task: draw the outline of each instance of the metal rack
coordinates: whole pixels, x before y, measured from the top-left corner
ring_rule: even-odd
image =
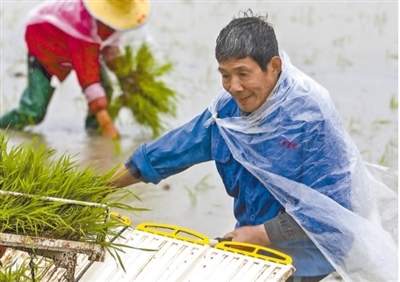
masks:
[[[99,244],[88,242],[83,242],[47,237],[41,237],[24,235],[20,235],[8,233],[0,233],[0,245],[10,248],[28,253],[32,260],[34,256],[40,256],[51,259],[55,268],[65,268],[64,279],[69,282],[74,281],[75,271],[77,264],[77,254],[85,254],[90,261],[104,261],[105,255],[105,249]],[[0,190],[0,195],[17,197],[32,198],[48,201],[54,201],[69,204],[100,208],[104,208],[104,217],[105,223],[110,217],[109,207],[103,204],[52,197],[37,196],[23,193]],[[32,280],[35,280],[35,273],[32,265],[30,264]],[[98,238],[100,242],[106,238]]]
[[[30,258],[32,263],[34,257],[41,256],[39,264],[45,265],[35,280],[35,269],[40,269],[30,264],[32,281],[65,281],[69,282],[84,281],[157,281],[183,281],[188,282],[199,281],[255,281],[259,282],[266,281],[280,282],[285,281],[294,271],[291,258],[285,254],[269,248],[244,243],[232,242],[217,242],[198,232],[183,227],[165,224],[149,223],[143,223],[133,228],[129,219],[110,213],[107,205],[49,197],[41,197],[14,192],[0,191],[0,195],[9,195],[18,197],[39,198],[46,201],[58,201],[64,203],[104,208],[104,222],[115,216],[126,226],[120,228],[114,238],[98,238],[98,242],[106,240],[129,247],[121,253],[121,260],[130,267],[123,271],[115,262],[113,257],[105,253],[105,249],[100,244],[59,239],[6,233],[0,233],[0,244],[16,251],[9,251],[7,257],[11,258],[17,256],[22,259]]]

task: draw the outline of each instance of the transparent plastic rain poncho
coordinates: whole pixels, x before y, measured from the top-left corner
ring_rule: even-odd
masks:
[[[340,275],[347,281],[397,281],[397,196],[395,192],[373,177],[364,164],[356,147],[344,129],[331,101],[327,90],[292,65],[287,55],[282,52],[283,70],[277,84],[265,103],[254,112],[246,116],[219,119],[217,112],[229,98],[229,94],[225,92],[218,96],[209,108],[213,118],[208,122],[215,122],[233,157],[269,189],[271,193],[302,228]],[[333,185],[316,188],[291,180],[271,171],[274,163],[279,162],[281,155],[275,155],[270,152],[266,156],[259,145],[277,136],[284,136],[288,141],[305,142],[299,145],[309,149],[305,156],[320,154],[321,158],[317,160],[306,156],[303,161],[304,167],[313,168],[302,173],[318,173],[321,181],[327,176],[333,178],[337,175],[348,174],[347,181],[339,181]],[[332,168],[330,163],[336,156],[329,154],[331,145],[328,137],[316,146],[309,146],[308,131],[300,132],[294,128],[323,120],[328,126],[313,130],[323,130],[330,127],[329,137],[334,132],[341,148],[346,156],[345,161]],[[281,122],[282,112],[288,112],[291,122]],[[336,198],[332,195],[344,195],[347,199]],[[350,205],[338,204],[350,202]],[[315,112],[315,104],[319,110]]]
[[[101,39],[97,32],[96,18],[92,17],[83,4],[82,0],[54,1],[49,0],[43,3],[31,11],[28,17],[27,25],[46,22],[50,23],[73,37],[89,42],[101,44],[101,46],[112,45],[118,45],[122,31],[115,32],[104,41]]]

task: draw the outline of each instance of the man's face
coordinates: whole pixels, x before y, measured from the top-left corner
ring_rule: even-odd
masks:
[[[241,110],[248,113],[252,112],[259,108],[264,103],[274,87],[278,79],[281,68],[281,61],[279,57],[275,56],[269,62],[265,71],[263,71],[257,63],[252,58],[248,57],[241,59],[229,59],[219,63],[219,68],[222,78],[222,82],[224,89],[230,93],[235,100]]]

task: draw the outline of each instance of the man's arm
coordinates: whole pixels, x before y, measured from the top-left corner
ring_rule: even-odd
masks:
[[[132,173],[125,165],[121,165],[117,170],[113,176],[110,182],[110,185],[117,188],[125,187],[134,184],[141,182],[142,180],[139,173]]]
[[[119,168],[112,179],[111,183],[116,187],[122,187],[142,181],[156,184],[166,177],[180,172],[195,164],[206,161],[211,160],[211,127],[205,127],[204,125],[211,115],[206,109],[205,111],[186,124],[167,133],[158,139],[149,143],[141,145],[131,156],[125,165]]]
[[[271,241],[269,237],[263,224],[259,224],[261,225],[249,226],[243,226],[236,229],[226,234],[225,234],[223,238],[229,240],[237,242],[243,242],[255,244],[261,246],[267,246],[271,244]]]
[[[270,239],[271,243],[277,243],[285,241],[289,241],[310,240],[304,231],[290,215],[285,212],[281,212],[275,217],[268,221],[264,223],[264,227]]]
[[[277,215],[277,216],[263,224],[252,226],[246,226],[240,227],[229,233],[223,237],[235,241],[251,243],[263,246],[267,246],[276,243],[287,241],[310,240],[304,231],[296,222],[291,216],[284,212]]]

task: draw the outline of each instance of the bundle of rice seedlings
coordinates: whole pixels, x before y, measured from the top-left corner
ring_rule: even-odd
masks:
[[[118,236],[118,229],[124,225],[119,220],[112,218],[107,218],[104,208],[87,206],[61,202],[44,200],[43,197],[51,197],[104,204],[111,208],[116,208],[124,210],[144,210],[118,202],[122,197],[116,198],[116,194],[122,191],[109,186],[108,182],[114,170],[108,172],[99,177],[91,168],[78,169],[76,164],[67,154],[55,159],[53,150],[48,149],[42,145],[33,144],[16,146],[9,148],[6,136],[0,133],[0,192],[6,191],[17,192],[31,195],[31,197],[18,197],[11,195],[0,194],[0,232],[41,237],[97,243],[104,247],[115,257],[119,258],[118,252],[121,246],[108,241],[107,238]]]
[[[161,115],[167,115],[174,116],[176,109],[176,93],[166,85],[163,81],[159,80],[159,77],[169,72],[173,66],[170,63],[162,64],[157,63],[148,45],[142,44],[135,55],[130,46],[125,47],[125,53],[116,58],[114,63],[116,67],[114,71],[123,94],[112,99],[109,108],[111,116],[114,120],[121,108],[125,107],[129,109],[138,123],[150,127],[153,133],[153,137],[157,136],[165,129],[165,125],[161,119]]]

